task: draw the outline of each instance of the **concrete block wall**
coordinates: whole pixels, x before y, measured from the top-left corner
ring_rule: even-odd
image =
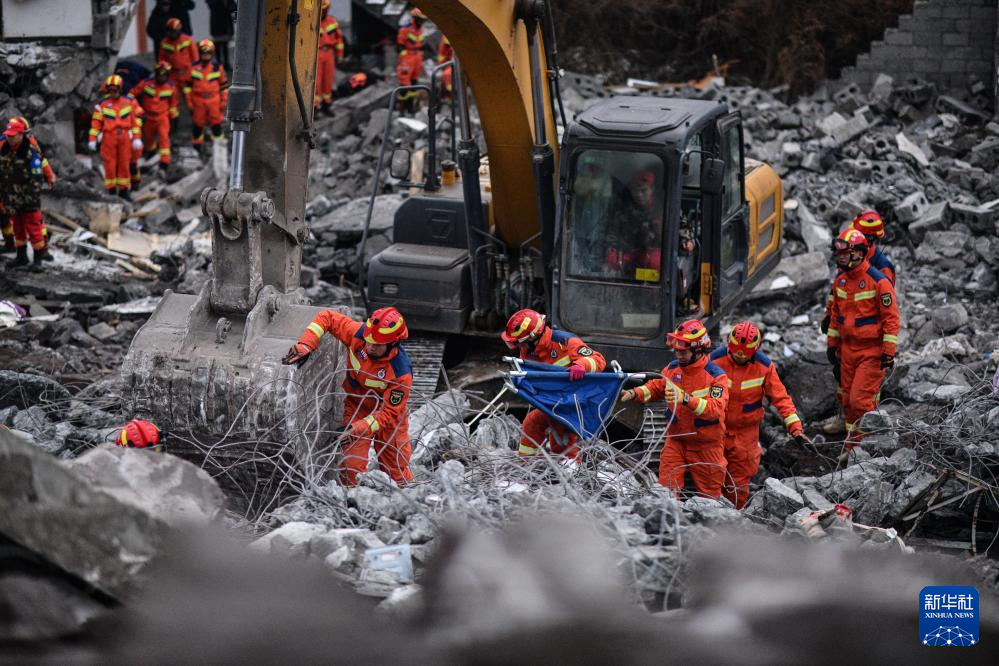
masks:
[[[999,17],[999,0],[916,0],[911,14],[900,16],[897,27],[888,28],[882,39],[871,43],[870,51],[858,56],[855,66],[844,68],[839,79],[846,83],[857,83],[864,91],[868,90],[879,73],[886,73],[900,82],[913,75],[935,83],[941,90],[963,88],[976,79],[984,82],[991,91],[995,80],[997,21]]]

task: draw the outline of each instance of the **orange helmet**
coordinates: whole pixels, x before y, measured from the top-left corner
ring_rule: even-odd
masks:
[[[511,316],[507,323],[505,331],[501,333],[501,338],[511,349],[521,344],[535,340],[543,334],[546,327],[545,316],[532,309],[522,309]]]
[[[349,84],[352,89],[362,87],[367,84],[367,76],[365,72],[360,72],[355,74],[351,76],[349,80]]]
[[[203,39],[198,42],[198,51],[202,53],[210,53],[214,54],[216,50],[215,44],[212,40],[208,39]]]
[[[166,27],[168,31],[180,31],[182,27],[181,19],[175,18],[169,18],[166,23]]]
[[[19,116],[15,116],[10,119],[5,128],[3,135],[8,137],[28,132],[30,128],[26,120]]]
[[[400,342],[408,338],[408,330],[402,314],[395,307],[384,307],[373,312],[366,322],[362,330],[362,336],[365,341],[371,344],[390,344]]]
[[[428,17],[418,8],[414,7],[410,13],[411,17],[417,19],[426,20]]]
[[[749,321],[743,321],[736,324],[732,329],[728,337],[728,352],[734,357],[741,360],[750,358],[758,350],[762,340],[761,332],[756,325]]]
[[[866,210],[855,217],[852,223],[852,227],[866,236],[874,236],[878,238],[885,237],[884,222],[881,216],[875,210]]]
[[[132,448],[150,448],[160,453],[163,447],[159,429],[152,423],[146,420],[134,419],[126,424],[122,429],[116,442],[117,446]]]
[[[154,71],[157,73],[163,72],[168,73],[172,70],[172,66],[168,62],[164,60],[159,60],[156,64]]]
[[[668,346],[674,349],[689,349],[694,350],[705,349],[710,347],[711,342],[707,330],[699,320],[695,319],[691,319],[680,324],[675,331],[667,334],[666,341]]]
[[[858,251],[866,253],[868,247],[867,240],[863,233],[851,226],[841,232],[832,242],[832,250],[834,254],[840,254],[853,251]]]

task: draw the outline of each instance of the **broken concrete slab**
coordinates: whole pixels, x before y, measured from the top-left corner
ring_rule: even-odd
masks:
[[[828,252],[816,252],[784,257],[774,270],[753,290],[752,295],[757,296],[793,290],[806,290],[819,287],[830,282],[830,272],[828,264]]]

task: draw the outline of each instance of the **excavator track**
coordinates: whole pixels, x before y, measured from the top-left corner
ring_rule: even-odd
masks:
[[[430,400],[435,394],[440,376],[446,341],[446,336],[429,334],[412,335],[405,341],[404,346],[412,364],[413,374],[413,386],[410,399],[410,407],[411,411]]]

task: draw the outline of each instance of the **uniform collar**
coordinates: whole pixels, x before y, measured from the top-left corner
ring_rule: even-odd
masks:
[[[866,274],[870,266],[869,261],[865,258],[862,262],[855,267],[846,271],[846,275],[851,278],[856,278],[862,275]]]
[[[701,358],[685,366],[678,364],[678,366],[683,374],[687,374],[702,370],[706,366],[710,359],[708,354],[704,354]]]
[[[542,334],[530,355],[540,358],[548,352],[552,344],[552,339],[553,329],[547,325],[544,334]]]

